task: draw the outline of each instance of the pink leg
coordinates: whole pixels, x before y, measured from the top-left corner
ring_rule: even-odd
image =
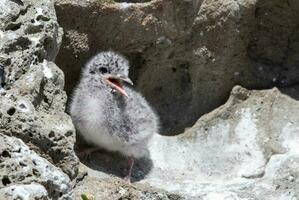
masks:
[[[129,169],[128,167],[129,170],[128,173],[124,178],[124,180],[129,181],[127,182],[131,182],[131,178],[132,170],[134,163],[134,158],[131,156],[130,155],[128,162]]]

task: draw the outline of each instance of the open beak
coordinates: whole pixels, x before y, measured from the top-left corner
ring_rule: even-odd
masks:
[[[128,97],[128,95],[124,89],[123,90],[122,82],[126,82],[132,85],[133,85],[133,82],[126,76],[118,74],[114,75],[115,74],[108,74],[106,75],[105,76],[106,80],[109,85],[114,89],[118,91],[118,92],[124,96]]]

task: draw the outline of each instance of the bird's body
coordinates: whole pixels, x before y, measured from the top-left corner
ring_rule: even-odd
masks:
[[[127,82],[132,82],[127,78],[129,65],[125,58],[113,52],[104,52],[97,55],[89,61],[83,70],[82,76],[79,84],[74,92],[70,110],[71,117],[80,135],[89,143],[96,147],[103,148],[110,151],[117,151],[129,157],[139,158],[145,155],[148,141],[154,133],[158,133],[158,120],[156,115],[143,97],[132,89],[123,84],[119,80]]]
[[[111,151],[118,151],[124,155],[131,156],[138,158],[143,156],[146,150],[146,144],[151,137],[157,130],[156,116],[151,110],[144,98],[134,91],[128,88],[124,87],[127,92],[129,97],[125,98],[117,94],[113,94],[109,91],[104,90],[100,92],[95,89],[95,91],[90,90],[86,91],[83,82],[81,85],[76,89],[71,109],[72,118],[77,129],[81,135],[87,142],[96,146],[104,148]],[[153,124],[150,127],[149,124]]]

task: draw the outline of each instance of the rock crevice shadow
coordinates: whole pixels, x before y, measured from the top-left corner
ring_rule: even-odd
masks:
[[[98,150],[93,152],[87,156],[82,156],[80,153],[81,149],[76,152],[78,157],[79,157],[81,162],[88,167],[94,170],[113,175],[122,178],[126,176],[128,172],[128,157],[123,155],[118,152],[109,152],[103,149]],[[146,175],[150,172],[153,166],[153,163],[151,159],[149,153],[148,156],[139,159],[135,159],[132,171],[131,182],[136,182],[144,179]]]

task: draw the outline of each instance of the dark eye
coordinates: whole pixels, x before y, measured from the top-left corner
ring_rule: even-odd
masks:
[[[104,74],[108,72],[108,69],[104,67],[100,67],[99,70],[99,72]]]

